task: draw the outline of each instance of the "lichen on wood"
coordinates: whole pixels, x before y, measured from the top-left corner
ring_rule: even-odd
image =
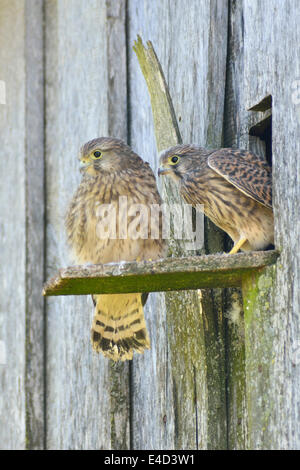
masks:
[[[272,417],[275,411],[275,397],[272,390],[270,376],[274,367],[276,352],[276,329],[273,324],[273,288],[276,271],[276,265],[267,267],[259,272],[244,275],[242,291],[243,293],[245,328],[246,381],[246,394],[248,421],[248,430],[247,447],[250,449],[259,449],[262,442],[264,448],[272,449],[272,442],[274,429],[272,429]]]
[[[142,72],[146,81],[151,101],[152,110],[157,146],[158,151],[159,151],[181,142],[181,138],[175,113],[169,92],[162,69],[157,57],[151,41],[147,41],[147,47],[145,47],[139,35],[134,44],[133,49],[137,55]]]
[[[266,252],[239,253],[235,255],[230,255],[223,254],[198,257],[168,258],[163,260],[119,263],[112,263],[104,265],[82,265],[61,269],[58,274],[47,282],[44,288],[44,295],[81,295],[138,292],[151,292],[185,290],[195,290],[201,288],[212,288],[230,286],[240,286],[243,275],[247,272],[252,272],[276,261],[278,253],[274,251]]]

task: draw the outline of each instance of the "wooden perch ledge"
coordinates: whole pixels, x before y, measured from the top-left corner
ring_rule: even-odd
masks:
[[[240,253],[233,255],[221,254],[179,258],[167,258],[162,260],[150,261],[116,263],[106,264],[74,266],[62,269],[44,285],[43,295],[47,296],[60,295],[79,295],[165,291],[188,290],[195,290],[201,288],[209,288],[241,286],[243,275],[258,270],[275,263],[279,255],[278,251],[267,251],[263,252]]]

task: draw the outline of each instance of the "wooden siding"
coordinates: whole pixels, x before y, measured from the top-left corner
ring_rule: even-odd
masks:
[[[0,0],[0,80],[6,83],[6,104],[0,103],[1,158],[0,227],[1,260],[0,269],[0,449],[239,449],[300,449],[300,337],[299,220],[300,51],[299,5],[294,0],[171,0]],[[249,128],[271,115],[252,108],[267,97],[272,96],[272,142],[276,249],[282,252],[276,264],[248,277],[243,284],[243,301],[239,290],[205,289],[200,291],[150,294],[146,307],[146,318],[150,333],[152,349],[128,364],[114,364],[92,352],[89,338],[93,307],[88,296],[42,298],[42,286],[59,268],[70,265],[64,230],[64,212],[80,178],[76,156],[79,146],[85,141],[100,135],[112,135],[126,140],[156,171],[158,162],[152,109],[145,81],[132,46],[138,34],[152,41],[168,84],[182,140],[212,147],[227,146],[247,147],[263,154],[266,146],[257,138],[249,135]],[[205,246],[200,254],[222,252],[229,244],[222,232],[206,220]],[[168,187],[161,187],[164,198],[173,202],[177,196]],[[182,246],[171,243],[172,255],[185,255]]]

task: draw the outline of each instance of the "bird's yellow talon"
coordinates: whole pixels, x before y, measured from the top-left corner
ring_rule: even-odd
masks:
[[[233,254],[237,253],[247,240],[248,239],[244,237],[242,238],[234,245],[232,249],[229,253],[229,254]]]

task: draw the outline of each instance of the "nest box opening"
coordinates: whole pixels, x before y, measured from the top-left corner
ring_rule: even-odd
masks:
[[[249,132],[250,145],[252,150],[257,153],[263,154],[270,165],[272,166],[272,97],[270,94],[266,97],[257,104],[248,110],[256,114],[254,118],[255,123],[250,127]]]

